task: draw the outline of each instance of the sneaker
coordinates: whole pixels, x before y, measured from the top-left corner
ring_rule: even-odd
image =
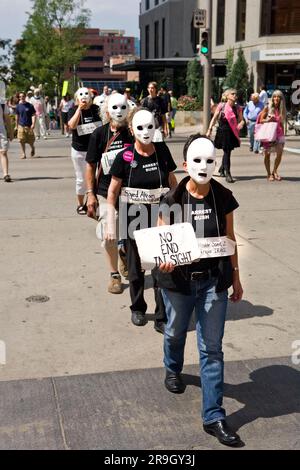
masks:
[[[128,273],[127,260],[126,253],[122,250],[124,249],[119,249],[119,271],[124,278],[127,279],[128,277]]]
[[[20,159],[26,159],[26,155],[21,155]]]
[[[114,275],[110,277],[110,280],[108,286],[108,292],[114,294],[120,294],[123,292],[123,288],[120,275]]]
[[[69,137],[69,133],[66,133],[65,136],[67,139]]]
[[[131,315],[131,319],[132,323],[136,326],[145,326],[148,322],[144,313],[137,311],[132,311]]]
[[[45,139],[43,140],[47,140],[47,136],[42,137]]]
[[[10,175],[5,175],[3,179],[4,179],[4,182],[8,182],[6,183],[11,182],[11,178]]]

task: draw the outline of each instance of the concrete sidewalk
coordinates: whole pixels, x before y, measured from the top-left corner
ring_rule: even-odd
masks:
[[[203,434],[199,414],[201,403],[198,382],[198,356],[194,332],[189,333],[186,349],[184,374],[188,385],[186,393],[180,397],[170,395],[163,387],[162,337],[152,328],[154,305],[150,279],[147,275],[146,294],[149,324],[143,328],[136,328],[130,323],[128,283],[122,296],[114,296],[106,293],[108,278],[103,251],[95,235],[95,222],[76,214],[75,181],[70,155],[70,141],[55,133],[48,141],[37,143],[37,153],[41,158],[21,160],[18,144],[14,141],[10,150],[10,172],[15,182],[0,184],[1,209],[0,216],[2,275],[0,281],[0,344],[6,346],[6,364],[0,365],[0,410],[2,418],[0,428],[0,448],[19,449],[28,448],[179,449],[222,448],[213,438]],[[299,338],[299,305],[300,156],[286,152],[280,168],[283,182],[267,182],[261,156],[250,154],[245,146],[233,152],[232,172],[237,181],[230,188],[241,205],[235,216],[242,280],[245,293],[243,301],[238,305],[230,305],[224,342],[225,366],[225,404],[230,420],[245,441],[247,449],[278,448],[299,448],[299,371],[297,345]],[[177,176],[181,177],[182,146],[188,132],[178,129],[174,137],[167,142],[178,165]]]

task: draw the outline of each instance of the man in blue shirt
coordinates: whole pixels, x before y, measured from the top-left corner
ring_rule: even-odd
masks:
[[[35,141],[34,130],[36,118],[35,110],[32,104],[26,101],[26,97],[25,93],[21,92],[19,96],[20,101],[16,108],[16,126],[18,130],[18,139],[22,148],[22,152],[21,159],[26,159],[26,154],[25,147],[27,142],[31,147],[31,157],[34,157],[35,153],[34,143]]]
[[[259,99],[259,93],[253,93],[250,100],[245,109],[243,115],[244,118],[248,127],[249,134],[250,140],[250,151],[254,151],[255,153],[259,153],[260,142],[255,140],[254,132],[255,130],[255,125],[258,117],[264,107],[263,103]]]

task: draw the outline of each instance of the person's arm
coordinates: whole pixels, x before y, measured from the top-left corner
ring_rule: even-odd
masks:
[[[36,122],[36,115],[34,111],[34,114],[32,116],[32,122],[31,129],[34,129]]]
[[[268,115],[268,111],[269,111],[268,107],[265,107],[261,113],[260,112],[259,118],[259,122],[262,123],[269,122]]]
[[[231,262],[233,273],[233,292],[230,297],[231,302],[237,302],[241,300],[243,295],[243,289],[240,280],[239,272],[238,257],[237,246],[236,244],[235,253],[231,257]],[[226,215],[226,236],[230,239],[236,242],[234,230],[234,221],[233,212]]]
[[[249,108],[248,104],[245,108],[244,113],[243,111],[243,116],[247,124],[248,122],[248,116]]]
[[[210,138],[212,130],[220,115],[221,110],[222,109],[218,106],[211,121],[209,125],[209,127],[206,134],[207,137]]]
[[[96,219],[96,212],[98,204],[98,201],[96,196],[94,193],[95,176],[96,170],[96,164],[87,162],[86,166],[85,179],[87,190],[86,189],[87,199],[87,216],[91,218]]]
[[[174,173],[175,172],[170,172],[169,174],[168,181],[170,190],[171,189],[176,188],[178,184],[177,179]]]
[[[238,130],[241,130],[244,126],[245,122],[243,118],[243,114],[242,109],[239,105],[238,110]]]
[[[14,135],[12,123],[10,118],[9,114],[5,113],[3,115],[4,124],[6,129],[8,139],[11,141],[13,140]]]
[[[116,240],[116,224],[115,209],[118,197],[119,196],[122,184],[122,179],[112,176],[111,182],[108,190],[107,201],[108,206],[107,211],[108,209],[107,215],[108,213],[107,220],[107,228],[105,236],[105,240],[111,241]]]
[[[74,114],[70,119],[68,122],[68,125],[71,130],[75,130],[77,127],[79,123],[81,115],[82,110],[85,109],[86,109],[86,104],[80,102]]]
[[[166,137],[168,136],[169,132],[168,124],[167,122],[166,115],[164,114],[162,114],[163,130],[165,138]]]
[[[16,108],[15,123],[15,129],[17,129],[19,124],[19,113],[17,107]]]

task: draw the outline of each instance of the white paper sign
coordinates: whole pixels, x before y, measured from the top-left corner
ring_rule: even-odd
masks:
[[[154,134],[153,141],[154,142],[163,142],[164,139],[163,138],[162,132],[158,129],[156,129]]]
[[[121,201],[125,203],[132,204],[157,204],[160,202],[160,198],[167,193],[171,189],[167,188],[149,189],[144,189],[127,187],[123,187],[121,191]]]
[[[148,229],[138,230],[133,233],[136,241],[143,269],[151,269],[164,263],[169,262],[176,266],[190,264],[194,261],[199,258],[199,250],[193,227],[190,223],[177,224],[161,226]]]
[[[119,148],[121,149],[114,150],[107,152],[103,153],[102,156],[101,161],[101,165],[104,175],[108,175],[110,171],[110,169],[115,159],[116,155],[126,149],[122,148]]]
[[[76,129],[79,136],[92,134],[96,128],[102,126],[102,122],[100,121],[96,121],[98,122],[93,122],[85,124],[79,125],[78,125]]]
[[[200,251],[199,256],[202,260],[202,258],[211,258],[228,256],[232,256],[235,252],[236,242],[230,239],[225,236],[221,237],[199,238],[197,240],[199,249]]]

